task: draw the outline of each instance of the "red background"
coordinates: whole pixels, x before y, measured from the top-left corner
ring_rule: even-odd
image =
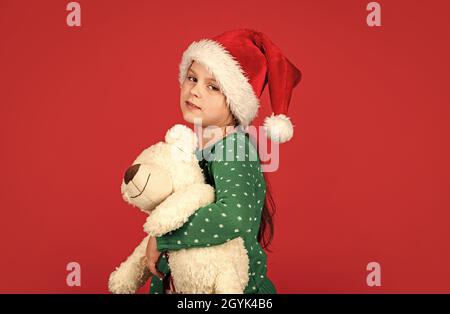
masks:
[[[289,113],[295,126],[295,138],[282,146],[279,171],[269,174],[278,208],[275,218],[276,233],[268,265],[269,275],[280,293],[300,293],[450,292],[449,163],[449,25],[450,1],[380,1],[382,27],[367,27],[367,1],[80,1],[82,27],[66,26],[66,1],[32,1],[0,0],[0,157],[1,177],[0,292],[48,293],[106,293],[108,275],[126,257],[145,234],[141,229],[146,216],[125,204],[120,195],[121,175],[142,149],[162,139],[167,127],[183,121],[179,110],[178,65],[183,51],[191,41],[241,27],[250,27],[267,33],[291,61],[301,69],[304,78],[293,94]],[[67,287],[66,282],[66,265],[73,260],[81,265],[81,287]],[[373,260],[381,265],[381,287],[368,287],[366,265]],[[263,108],[255,125],[270,112],[267,88],[262,98]]]

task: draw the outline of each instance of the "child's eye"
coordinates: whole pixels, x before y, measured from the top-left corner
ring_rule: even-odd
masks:
[[[207,85],[213,88],[211,89],[214,91],[219,91],[221,90],[217,87],[213,85]],[[190,82],[192,80],[190,79],[195,79],[196,81],[196,78],[191,76],[187,76],[187,78]],[[196,82],[195,80],[194,82]]]
[[[211,86],[214,91],[219,91],[219,87],[218,89],[217,87],[213,85],[208,85]]]

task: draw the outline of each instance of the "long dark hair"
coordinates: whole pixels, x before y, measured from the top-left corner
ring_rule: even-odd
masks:
[[[274,236],[274,224],[273,217],[276,211],[276,205],[272,193],[272,188],[265,172],[264,175],[266,186],[266,192],[264,205],[262,211],[260,225],[258,232],[257,240],[263,248],[272,253],[272,251],[268,248],[272,241]],[[257,149],[259,153],[259,144],[256,139],[251,136],[247,133],[251,141]]]
[[[273,239],[274,233],[274,226],[273,217],[276,211],[276,205],[271,192],[271,188],[266,174],[264,174],[265,179],[266,183],[266,193],[265,202],[262,211],[260,226],[258,233],[257,239],[263,248],[270,252],[272,251],[268,248],[271,243]]]
[[[266,184],[266,192],[264,205],[262,211],[260,225],[258,232],[257,240],[264,249],[272,253],[272,251],[268,248],[272,241],[274,236],[274,224],[273,217],[276,211],[276,205],[272,195],[270,183],[267,176],[264,172],[264,176]],[[259,144],[256,139],[251,136],[247,133],[248,136],[251,141],[259,152]],[[237,119],[232,114],[233,120],[233,126],[238,128],[239,124]]]

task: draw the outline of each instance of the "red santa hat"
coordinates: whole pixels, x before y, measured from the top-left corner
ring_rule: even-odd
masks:
[[[268,83],[272,110],[272,115],[264,119],[264,128],[268,137],[275,141],[280,143],[289,141],[293,135],[293,126],[287,114],[293,88],[301,81],[301,72],[284,56],[279,48],[263,33],[250,29],[239,29],[225,32],[211,39],[204,39],[192,42],[183,53],[179,69],[179,81],[181,86],[187,76],[187,72],[193,61],[200,63],[214,76],[221,90],[224,94],[231,112],[241,125],[245,127],[249,125],[256,116],[259,108],[260,98],[265,87]]]

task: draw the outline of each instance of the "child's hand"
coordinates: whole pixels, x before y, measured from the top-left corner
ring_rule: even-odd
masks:
[[[158,251],[157,246],[156,238],[151,236],[150,235],[146,250],[147,265],[149,269],[152,274],[158,276],[159,278],[163,278],[164,276],[162,273],[157,270],[156,266],[158,262],[161,255],[161,252]]]

